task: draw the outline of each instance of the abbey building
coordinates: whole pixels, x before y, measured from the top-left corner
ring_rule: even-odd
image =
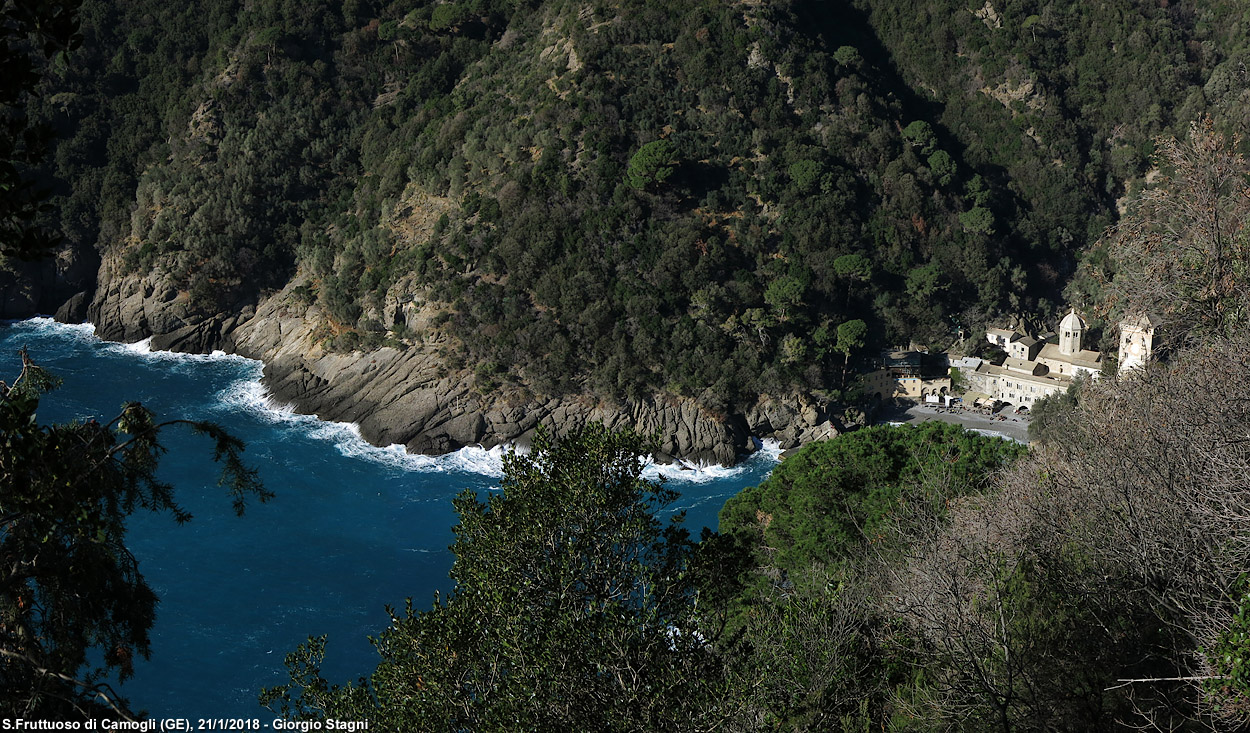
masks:
[[[1104,361],[1100,352],[1084,348],[1083,342],[1087,325],[1073,309],[1062,320],[1057,334],[1043,339],[1001,329],[987,329],[986,339],[1004,350],[1008,356],[999,366],[982,360],[963,374],[969,390],[983,400],[999,402],[1014,406],[1032,407],[1038,399],[1066,390],[1075,378],[1085,373],[1096,379],[1103,369]],[[1120,325],[1119,368],[1121,372],[1144,366],[1151,356],[1155,325],[1149,317],[1143,315],[1125,319]]]

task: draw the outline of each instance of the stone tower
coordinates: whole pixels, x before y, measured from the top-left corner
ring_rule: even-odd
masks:
[[[1119,324],[1120,336],[1118,355],[1120,374],[1132,369],[1143,368],[1151,356],[1156,323],[1148,316],[1144,314],[1125,317]]]
[[[1076,314],[1073,307],[1060,323],[1059,334],[1059,349],[1061,354],[1070,356],[1081,352],[1081,340],[1086,326],[1082,319]]]

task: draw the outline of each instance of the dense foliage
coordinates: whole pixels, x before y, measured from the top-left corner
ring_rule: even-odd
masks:
[[[970,11],[956,2],[590,3],[504,1],[207,2],[173,7],[145,0],[83,4],[83,46],[30,108],[63,131],[50,174],[59,187],[58,224],[75,246],[101,249],[114,267],[164,278],[205,313],[242,304],[301,273],[303,302],[315,303],[327,342],[337,347],[437,342],[451,368],[473,366],[486,390],[496,383],[544,394],[584,390],[619,397],[659,389],[698,397],[717,410],[784,388],[839,389],[847,365],[870,347],[913,341],[941,345],[954,331],[1005,313],[1046,315],[1073,274],[1078,255],[1117,215],[1117,200],[1146,172],[1154,136],[1244,93],[1237,20],[1223,4],[1183,9],[1122,1],[1094,4],[1036,2]],[[866,339],[841,339],[845,324],[866,323]]]
[[[382,661],[369,679],[347,687],[330,686],[318,672],[325,639],[315,639],[287,658],[294,684],[267,691],[263,699],[290,718],[364,720],[383,730],[715,730],[733,709],[725,705],[726,662],[714,646],[720,639],[712,616],[700,612],[695,603],[700,569],[680,516],[663,523],[656,514],[677,497],[671,490],[639,478],[647,446],[634,435],[609,433],[598,427],[580,431],[555,444],[540,436],[531,454],[506,457],[501,493],[484,502],[470,491],[454,500],[460,519],[453,546],[455,591],[428,610],[392,614],[392,624],[375,642]]]
[[[956,425],[933,421],[914,427],[879,426],[860,430],[830,441],[811,444],[784,460],[762,485],[745,489],[727,502],[720,515],[720,530],[749,546],[759,568],[770,568],[774,583],[791,586],[790,573],[802,574],[817,566],[834,573],[855,556],[865,540],[879,539],[893,531],[888,527],[917,510],[908,504],[942,506],[953,498],[986,490],[992,474],[1026,452],[1023,445],[970,432]]]
[[[1026,457],[1021,446],[938,424],[871,429],[810,445],[785,462],[773,479],[727,504],[721,535],[706,535],[697,547],[655,518],[667,492],[637,479],[639,442],[593,430],[509,463],[502,496],[459,498],[454,594],[429,610],[398,613],[376,643],[382,660],[372,676],[354,685],[333,686],[319,675],[323,638],[287,657],[293,682],[265,695],[282,714],[304,720],[369,719],[390,729],[479,730],[594,728],[606,730],[969,730],[1242,729],[1246,720],[1247,605],[1244,478],[1250,455],[1236,434],[1247,418],[1243,400],[1213,410],[1185,396],[1197,392],[1225,396],[1237,380],[1212,366],[1231,352],[1240,371],[1250,351],[1244,339],[1185,352],[1188,360],[1129,380],[1085,384],[1078,403],[1052,412],[1048,442]]]
[[[39,189],[32,178],[31,169],[42,162],[48,148],[50,133],[49,126],[32,121],[25,109],[30,93],[40,84],[43,65],[51,60],[64,61],[65,55],[78,44],[75,3],[68,0],[7,0],[0,9],[0,65],[4,78],[0,87],[0,186],[0,256],[30,260],[49,253],[56,242],[55,235],[40,224],[39,213],[49,209],[46,200],[47,192]]]
[[[929,690],[924,676],[944,670],[916,648],[914,636],[890,608],[892,596],[872,568],[887,549],[892,565],[906,560],[909,538],[934,522],[944,526],[947,507],[961,496],[986,490],[990,475],[1024,452],[1020,445],[937,424],[875,428],[810,445],[785,462],[771,481],[730,502],[723,515],[724,535],[706,534],[699,546],[655,517],[672,493],[638,478],[645,446],[633,436],[588,429],[554,445],[543,440],[532,454],[507,459],[502,496],[460,496],[452,596],[427,610],[392,614],[392,623],[375,642],[382,660],[372,676],[353,685],[333,686],[319,674],[326,639],[315,639],[288,657],[292,683],[267,691],[263,699],[283,715],[303,720],[365,719],[389,729],[456,729],[748,730],[856,728],[893,719],[906,729],[903,697],[918,698]]]
[[[1247,538],[1244,521],[1248,507],[1246,413],[1240,380],[1249,350],[1243,326],[1248,307],[1244,288],[1236,287],[1246,269],[1243,160],[1211,122],[1201,121],[1181,140],[1156,141],[1162,175],[1131,207],[1106,244],[1117,266],[1100,271],[1101,312],[1114,317],[1147,311],[1159,325],[1167,360],[1118,377],[1110,372],[1038,404],[1030,431],[1035,447],[978,493],[950,494],[955,464],[929,452],[910,492],[874,501],[871,481],[863,494],[847,496],[845,476],[873,476],[884,459],[877,453],[836,452],[843,460],[782,465],[773,478],[783,480],[744,492],[725,508],[721,527],[753,548],[756,584],[743,584],[747,638],[765,644],[753,659],[770,665],[772,696],[763,699],[765,715],[785,729],[809,729],[813,720],[896,730],[1244,730],[1247,724]],[[791,619],[816,619],[814,633]]]
[[[1106,285],[1104,312],[1115,314],[1154,302],[1168,307],[1158,315],[1172,332],[1167,360],[1124,374],[1106,373],[1038,404],[1032,450],[942,424],[872,428],[807,446],[783,463],[769,480],[730,500],[721,514],[721,534],[705,536],[690,567],[704,570],[685,599],[699,621],[721,632],[703,637],[706,686],[687,698],[693,709],[729,713],[716,722],[727,730],[1051,731],[1056,730],[1244,730],[1250,720],[1250,596],[1247,591],[1250,448],[1243,375],[1250,369],[1250,340],[1241,326],[1250,308],[1245,289],[1231,286],[1247,268],[1241,203],[1244,163],[1225,139],[1204,122],[1184,141],[1159,140],[1164,175],[1129,212],[1107,248],[1121,256],[1150,252],[1159,264],[1125,261]],[[316,700],[328,686],[295,657],[296,681]],[[536,616],[506,614],[485,623],[510,628]],[[579,494],[547,484],[555,506]],[[592,689],[612,679],[603,672],[578,682]],[[426,721],[436,728],[450,719],[445,711]],[[396,701],[361,697],[387,711]],[[398,618],[387,639],[405,634]],[[438,606],[423,622],[445,617]],[[1118,292],[1145,299],[1120,302]]]
[[[179,523],[191,518],[174,500],[174,488],[155,477],[162,429],[181,423],[214,442],[214,459],[223,464],[222,480],[241,515],[248,497],[265,501],[270,495],[240,459],[242,444],[213,423],[180,421],[157,423],[152,413],[137,403],[127,403],[114,421],[43,425],[36,418],[41,395],[59,383],[21,351],[22,370],[11,386],[0,380],[0,711],[10,718],[41,722],[92,720],[102,716],[134,720],[125,700],[113,691],[107,680],[128,678],[136,657],[147,658],[157,599],[125,544],[127,518],[137,510],[171,513]],[[58,237],[38,215],[49,210],[48,193],[34,186],[31,169],[46,153],[47,128],[22,112],[49,60],[60,61],[79,41],[75,2],[8,0],[0,4],[0,125],[7,133],[0,142],[0,256],[37,261],[29,272],[45,263]]]
[[[324,4],[269,0],[173,6],[146,0],[83,3],[80,50],[62,4],[7,1],[0,33],[10,79],[51,78],[31,100],[24,80],[5,88],[0,242],[8,254],[45,249],[55,228],[76,248],[101,252],[110,277],[128,273],[165,281],[203,314],[239,307],[290,281],[332,347],[436,344],[448,366],[519,391],[629,396],[653,389],[694,396],[718,411],[783,388],[841,389],[853,360],[871,347],[911,341],[941,345],[953,331],[1004,314],[1047,317],[1062,292],[1110,319],[1145,309],[1163,320],[1171,364],[1088,384],[1037,409],[1038,450],[988,485],[986,479],[1021,449],[944,427],[876,429],[808,448],[725,508],[725,533],[696,544],[654,516],[670,494],[638,479],[637,441],[592,430],[510,461],[502,497],[460,499],[455,594],[426,611],[408,607],[379,638],[379,670],[360,684],[333,688],[319,675],[320,640],[291,657],[293,683],[268,697],[293,717],[369,717],[392,728],[1055,730],[1245,728],[1250,697],[1245,410],[1245,161],[1237,155],[1250,97],[1244,11],[1234,3],[1027,0],[970,7],[952,0],[742,3],[357,0]],[[100,674],[146,651],[153,598],[123,551],[124,516],[136,506],[178,512],[167,488],[152,480],[151,416],[129,407],[120,424],[41,427],[32,419],[38,386],[25,380],[4,395],[3,528],[3,705],[32,714],[71,718],[97,712]],[[45,166],[41,123],[63,135]],[[56,186],[55,209],[43,207],[35,182]]]

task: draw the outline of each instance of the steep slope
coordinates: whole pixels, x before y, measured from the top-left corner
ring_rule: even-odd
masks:
[[[699,413],[740,433],[760,429],[761,393],[816,406],[817,427],[843,396],[844,362],[881,346],[911,341],[939,345],[1001,313],[1050,312],[1082,251],[1114,217],[1116,196],[1144,169],[1150,134],[1191,112],[1170,105],[1221,58],[1216,52],[1140,82],[1125,73],[1094,83],[1089,71],[1108,19],[1124,19],[1141,64],[1168,59],[1199,35],[1192,17],[1121,2],[1081,11],[1045,6],[1028,16],[938,2],[909,6],[863,1],[861,9],[816,3],[490,2],[215,3],[172,9],[141,0],[83,6],[85,48],[33,108],[66,132],[51,173],[61,183],[60,224],[76,247],[100,251],[102,263],[90,315],[107,337],[133,339],[153,332],[175,334],[185,349],[223,343],[222,328],[289,305],[301,313],[313,352],[371,355],[376,349],[414,350],[479,404],[587,403],[628,414],[638,404],[692,401]],[[1099,100],[1153,94],[1170,78],[1157,115],[1140,124],[1133,108],[1088,110]],[[839,334],[839,325],[860,320],[869,325],[867,343]]]

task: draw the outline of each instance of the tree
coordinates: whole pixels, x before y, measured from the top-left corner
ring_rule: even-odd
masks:
[[[453,29],[468,18],[468,12],[456,3],[445,3],[434,6],[429,23],[429,28],[433,31],[441,31]]]
[[[940,186],[946,186],[950,184],[957,170],[957,165],[949,154],[943,150],[937,150],[927,157],[928,166],[933,174],[936,181]]]
[[[942,273],[939,265],[936,261],[932,261],[927,264],[915,267],[908,271],[906,279],[907,294],[915,301],[921,303],[929,303],[938,291],[945,289],[946,285],[940,283]]]
[[[852,46],[840,46],[834,53],[834,58],[837,63],[843,66],[847,66],[857,70],[863,63],[862,57],[857,49]]]
[[[868,330],[865,322],[859,319],[854,319],[838,325],[836,342],[832,349],[844,354],[844,363],[842,373],[842,386],[845,387],[846,375],[849,368],[849,360],[852,352],[864,345]]]
[[[873,627],[878,615],[866,595],[867,583],[849,582],[815,571],[793,590],[765,596],[750,608],[744,622],[747,660],[742,666],[746,673],[735,686],[740,713],[738,730],[869,730],[873,719],[879,718],[885,696],[881,694],[885,658],[873,645]]]
[[[927,156],[936,150],[937,142],[936,135],[930,123],[922,120],[917,120],[910,123],[903,129],[902,134],[904,138],[919,149],[921,154]]]
[[[630,159],[626,174],[629,186],[641,190],[653,185],[663,183],[673,172],[673,160],[676,152],[673,145],[668,139],[659,139],[643,145]]]
[[[895,607],[912,631],[910,653],[923,661],[933,682],[923,710],[938,710],[951,726],[966,730],[979,720],[999,729],[1017,729],[1043,721],[1054,729],[1105,729],[1116,720],[1147,730],[1213,729],[1244,730],[1248,721],[1246,671],[1250,666],[1244,578],[1250,559],[1244,518],[1250,515],[1250,496],[1245,479],[1250,467],[1245,429],[1250,413],[1239,378],[1250,366],[1250,340],[1244,335],[1174,352],[1173,359],[1121,380],[1105,379],[1084,383],[1078,393],[1051,401],[1041,443],[1001,477],[993,494],[949,504],[950,521],[932,522],[913,532],[907,561],[893,568]]]
[[[124,680],[133,672],[133,661],[150,653],[149,635],[157,599],[125,544],[126,518],[137,509],[171,513],[180,524],[191,518],[174,500],[173,487],[156,479],[160,431],[174,425],[185,425],[214,441],[214,459],[223,463],[222,483],[229,491],[240,515],[249,497],[265,501],[270,495],[240,459],[243,444],[214,424],[179,420],[157,423],[152,413],[136,403],[127,403],[119,416],[107,425],[93,422],[41,426],[35,418],[40,396],[57,382],[22,353],[23,370],[11,388],[0,382],[0,620],[0,708],[10,714],[53,720],[84,719],[105,715],[129,717],[128,705],[104,681],[109,672]]]
[[[864,282],[871,278],[872,266],[869,259],[857,252],[840,256],[834,260],[834,268],[838,277],[853,281]]]
[[[994,218],[992,213],[988,208],[981,206],[975,206],[971,209],[959,214],[958,218],[965,231],[989,235],[994,234]]]
[[[0,8],[0,116],[0,213],[0,255],[36,259],[50,253],[59,240],[58,236],[40,224],[39,217],[47,208],[47,194],[35,186],[25,170],[43,160],[50,133],[48,126],[32,124],[23,108],[42,79],[42,65],[54,58],[61,57],[79,44],[77,16],[79,3],[75,0],[7,0]]]
[[[804,194],[810,193],[816,186],[823,173],[823,166],[817,161],[805,159],[796,162],[790,165],[788,170],[794,189],[798,192]]]
[[[838,277],[847,281],[845,307],[849,310],[853,287],[857,283],[861,284],[869,281],[872,276],[872,262],[866,257],[857,253],[851,253],[837,257],[832,264]]]
[[[1055,549],[1080,548],[1080,562],[1088,573],[1074,594],[1098,600],[1104,618],[1135,602],[1145,607],[1164,639],[1139,655],[1155,664],[1148,670],[1124,670],[1118,677],[1156,681],[1131,683],[1131,692],[1147,714],[1171,717],[1232,713],[1242,729],[1246,723],[1244,710],[1220,708],[1237,696],[1222,694],[1222,678],[1250,659],[1250,645],[1228,645],[1229,631],[1239,625],[1241,579],[1250,562],[1244,518],[1250,514],[1250,494],[1244,481],[1250,466],[1244,428],[1250,412],[1242,397],[1239,375],[1250,365],[1245,334],[1231,340],[1215,338],[1197,347],[1177,351],[1167,365],[1156,365],[1126,380],[1099,380],[1083,386],[1077,406],[1055,418],[1054,437],[1032,467],[1005,489],[1033,494],[1039,502],[1039,525],[1052,529],[1045,544]],[[1230,659],[1217,661],[1208,653],[1219,648]],[[1107,585],[1123,589],[1117,596],[1105,597]]]
[[[792,311],[802,304],[807,286],[802,279],[789,275],[782,275],[769,283],[764,293],[764,300],[778,315],[777,321],[784,322],[789,320]]]
[[[1001,439],[979,435],[950,424],[931,422],[916,426],[876,426],[807,445],[779,465],[762,485],[747,489],[730,499],[720,513],[721,532],[738,538],[756,553],[761,567],[774,567],[773,577],[805,571],[816,565],[834,570],[845,566],[855,547],[878,540],[907,502],[933,502],[940,506],[954,496],[984,491],[993,472],[1025,453],[1024,447]],[[939,468],[949,474],[941,483],[925,480]]]
[[[992,474],[1025,452],[1021,445],[968,432],[955,425],[932,422],[917,426],[877,426],[808,445],[782,463],[764,483],[734,496],[721,511],[722,546],[731,544],[754,559],[730,613],[731,625],[744,629],[744,646],[750,656],[744,667],[763,670],[754,686],[744,685],[747,709],[759,711],[758,730],[877,730],[891,719],[892,687],[928,680],[934,671],[924,669],[913,655],[895,653],[915,638],[915,634],[896,635],[901,606],[888,581],[895,569],[916,554],[915,516],[940,524],[959,496],[971,495],[980,500]]]
[[[1163,136],[1156,141],[1158,163],[1168,172],[1162,179],[1147,189],[1112,234],[1109,247],[1118,269],[1108,288],[1103,308],[1121,313],[1147,313],[1156,318],[1175,346],[1209,335],[1227,336],[1250,317],[1250,306],[1245,285],[1250,272],[1250,252],[1247,248],[1245,225],[1250,213],[1250,168],[1237,150],[1239,140],[1228,140],[1216,130],[1209,117],[1193,124],[1187,141]]]
[[[716,649],[718,633],[713,614],[698,612],[694,548],[677,517],[665,524],[656,515],[675,498],[675,492],[640,478],[641,459],[651,448],[636,436],[591,425],[556,442],[541,432],[530,454],[506,456],[502,492],[483,501],[470,491],[457,497],[452,594],[426,611],[414,611],[411,601],[374,643],[382,659],[369,680],[342,687],[328,685],[318,670],[325,639],[315,639],[287,658],[293,683],[266,691],[261,699],[285,716],[306,720],[352,717],[386,730],[705,730],[729,713],[718,708],[725,667]]]
[[[1018,498],[992,496],[988,502],[961,500],[949,503],[949,518],[916,521],[907,534],[907,560],[892,567],[889,604],[901,627],[895,638],[902,661],[923,672],[923,679],[899,705],[905,715],[922,717],[957,730],[1104,730],[1127,711],[1122,698],[1105,692],[1120,671],[1146,650],[1141,638],[1153,627],[1126,605],[1119,616],[1102,616],[1087,597],[1070,595],[1061,567],[1053,562],[1042,563],[1029,556],[1027,507],[1007,506]],[[995,511],[983,511],[987,502]]]
[[[1088,380],[1084,379],[1075,379],[1066,390],[1046,396],[1036,401],[1030,411],[1030,419],[1028,433],[1030,439],[1042,442],[1052,442],[1061,439],[1068,419],[1068,415],[1078,404],[1081,390]]]

